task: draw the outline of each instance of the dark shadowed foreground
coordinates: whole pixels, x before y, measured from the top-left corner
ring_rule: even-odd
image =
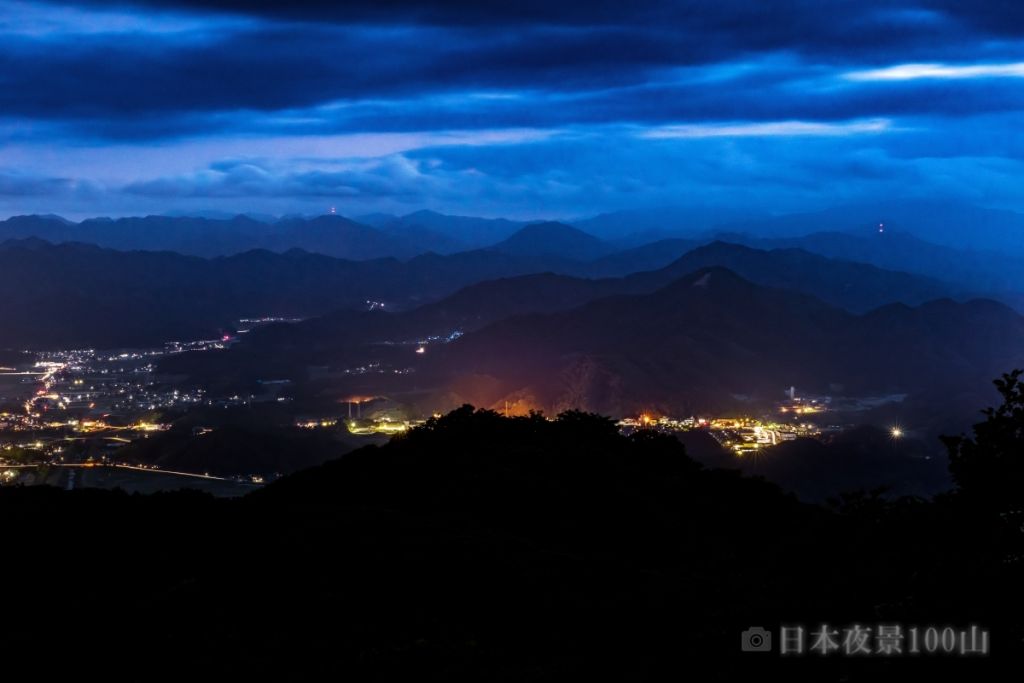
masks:
[[[854,496],[829,507],[805,505],[766,482],[696,465],[675,439],[642,431],[626,439],[609,420],[581,413],[510,419],[464,407],[382,447],[366,447],[325,465],[294,474],[240,500],[219,500],[193,493],[134,496],[100,491],[29,488],[0,490],[4,537],[2,639],[8,655],[48,676],[102,672],[105,679],[566,681],[571,680],[734,680],[778,667],[797,680],[914,680],[939,670],[981,680],[991,677],[995,663],[1021,654],[1019,532],[1004,513],[1021,503],[1009,493],[987,503],[984,472],[970,470],[970,490],[931,501]],[[790,659],[740,652],[740,631],[752,625],[821,624],[982,625],[992,633],[990,658],[904,657],[893,660],[833,656]],[[981,431],[976,440],[954,445],[963,455],[992,448]],[[1003,457],[998,473],[1020,465]],[[1003,428],[998,438],[1020,439]]]

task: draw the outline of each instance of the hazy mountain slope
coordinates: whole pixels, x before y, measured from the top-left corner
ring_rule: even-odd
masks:
[[[342,258],[363,259],[386,257],[407,258],[431,250],[430,236],[422,240],[415,234],[397,235],[355,222],[341,216],[326,215],[313,218],[290,218],[271,223],[257,221],[245,216],[223,219],[177,216],[151,216],[114,219],[98,218],[75,223],[54,217],[40,216],[18,216],[0,222],[0,241],[11,239],[37,238],[56,243],[77,242],[124,250],[169,251],[205,257],[231,255],[258,248],[281,251],[297,248]]]
[[[864,311],[892,302],[916,304],[938,298],[953,296],[962,292],[962,288],[927,277],[889,270],[837,258],[828,258],[799,249],[775,249],[768,251],[720,241],[716,241],[689,251],[665,268],[649,273],[638,273],[627,278],[634,281],[649,280],[654,285],[666,284],[673,279],[702,268],[717,266],[725,267],[760,285],[783,288],[812,294],[826,302],[853,311]]]
[[[700,241],[685,239],[663,239],[619,251],[596,259],[588,263],[572,266],[567,269],[570,273],[583,277],[618,277],[642,271],[656,270],[667,266],[688,252],[700,245]]]
[[[257,246],[277,251],[286,251],[292,247],[345,259],[362,260],[386,257],[406,259],[429,250],[425,245],[420,244],[414,235],[397,236],[356,222],[341,216],[327,215],[309,219],[295,219],[279,222],[273,235]]]
[[[504,219],[492,219],[475,217],[447,215],[427,210],[422,210],[399,217],[379,215],[369,217],[374,226],[391,233],[403,235],[419,235],[428,234],[447,239],[453,245],[460,245],[468,249],[488,247],[508,238],[515,232],[524,226],[523,222]],[[442,254],[445,249],[434,249]]]
[[[485,280],[546,271],[564,262],[560,258],[519,256],[484,250],[441,256],[432,253],[403,262],[393,259],[346,260],[295,250],[280,254],[261,249],[211,260],[169,252],[116,251],[78,243],[49,244],[38,239],[0,242],[0,294],[3,298],[4,325],[0,329],[0,346],[43,348],[82,345],[108,347],[159,343],[172,339],[207,338],[229,330],[237,318],[264,316],[308,317],[342,309],[366,309],[370,301],[401,309],[435,301],[466,286]]]
[[[745,234],[725,233],[718,235],[719,239],[760,248],[798,248],[830,257],[872,264],[882,268],[913,273],[960,284],[974,291],[1001,294],[1024,291],[1024,258],[1007,252],[965,250],[934,244],[905,233],[888,231],[858,235],[830,232],[814,233],[792,238],[768,239]]]
[[[740,232],[763,237],[790,237],[817,232],[847,232],[864,236],[876,233],[881,224],[886,232],[894,231],[908,233],[928,242],[962,249],[1007,251],[1024,255],[1024,214],[1011,211],[992,209],[950,200],[899,200],[833,207],[819,212],[791,214],[765,219],[720,223],[720,230]]]
[[[234,329],[233,322],[242,317],[273,315],[293,317],[320,314],[341,308],[365,308],[368,301],[392,301],[409,296],[411,292],[434,299],[468,283],[460,267],[441,268],[429,274],[410,269],[396,260],[349,261],[298,251],[280,254],[259,250],[228,257],[206,259],[167,252],[122,252],[74,243],[56,245],[28,240],[0,243],[0,296],[3,300],[4,325],[0,329],[0,346],[51,348],[81,344],[105,347],[160,343],[173,339],[207,338]]]
[[[858,317],[803,294],[757,286],[727,270],[713,267],[690,275],[652,294],[606,298],[567,312],[511,318],[472,333],[441,349],[438,374],[478,374],[498,378],[508,393],[525,392],[547,409],[575,404],[612,414],[627,414],[646,405],[685,407],[720,403],[732,394],[775,396],[782,387],[795,384],[823,392],[838,386],[849,392],[919,391],[962,386],[1024,362],[1024,319],[1008,308],[991,301],[935,302],[916,308],[896,304]],[[983,330],[978,336],[965,334],[968,330]]]
[[[519,256],[555,256],[572,261],[589,261],[612,253],[615,248],[599,239],[574,227],[559,222],[545,222],[527,225],[505,240],[492,246],[492,250]]]
[[[171,339],[205,338],[231,330],[237,318],[263,316],[310,317],[344,309],[365,310],[371,302],[385,302],[387,310],[402,310],[436,302],[380,331],[375,321],[366,334],[415,337],[471,329],[515,314],[566,309],[612,294],[650,292],[697,268],[709,265],[727,265],[758,283],[810,291],[831,303],[857,311],[892,301],[911,303],[956,293],[930,281],[856,264],[843,263],[796,251],[764,252],[734,245],[717,244],[695,250],[665,268],[616,279],[592,280],[538,273],[559,269],[567,263],[559,257],[528,257],[481,249],[447,256],[428,254],[403,263],[394,259],[345,260],[294,250],[281,254],[259,249],[234,256],[203,259],[166,252],[121,252],[78,244],[56,245],[31,240],[0,243],[0,295],[5,296],[5,324],[0,333],[0,346],[53,347],[78,344],[112,346],[159,343]],[[326,322],[321,332],[353,324],[349,313]],[[461,289],[479,283],[448,301],[439,301]]]
[[[655,240],[684,237],[691,239],[698,239],[716,226],[750,219],[752,213],[749,209],[733,206],[727,207],[693,204],[689,206],[665,206],[609,212],[590,217],[572,220],[571,223],[581,229],[602,239],[636,245]]]
[[[717,243],[696,249],[666,267],[621,278],[587,279],[549,273],[494,279],[474,284],[438,301],[395,315],[340,312],[298,324],[257,333],[252,339],[269,344],[270,337],[306,348],[339,349],[348,344],[372,343],[384,339],[411,339],[469,331],[513,315],[566,310],[611,295],[650,293],[697,269],[715,265],[728,267],[759,284],[787,288],[812,294],[830,303],[851,310],[864,310],[892,302],[915,303],[950,295],[953,289],[923,278],[830,259],[796,250],[761,251],[737,245]]]

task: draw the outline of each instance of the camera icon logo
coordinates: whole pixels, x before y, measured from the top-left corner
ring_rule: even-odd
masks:
[[[744,652],[770,652],[772,648],[772,642],[771,633],[762,627],[751,627],[741,633],[741,650]]]

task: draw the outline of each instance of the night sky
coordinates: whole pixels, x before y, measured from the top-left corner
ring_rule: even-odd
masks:
[[[399,212],[428,208],[452,213],[520,217],[571,217],[627,208],[697,205],[768,212],[811,210],[852,202],[940,196],[1024,211],[1024,3],[1013,0],[745,0],[627,1],[475,0],[429,3],[414,0],[271,3],[239,0],[46,3],[0,0],[0,214],[55,213],[73,217],[215,210],[258,213]]]

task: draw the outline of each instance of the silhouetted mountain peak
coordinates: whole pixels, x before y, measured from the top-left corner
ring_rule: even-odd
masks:
[[[21,224],[44,223],[58,223],[62,225],[73,225],[74,223],[60,216],[53,214],[24,214],[20,215],[14,215],[7,219],[10,223]]]
[[[723,253],[732,254],[736,253],[747,254],[760,251],[751,247],[722,239],[716,239],[706,244],[694,248],[691,253],[721,254]]]
[[[601,257],[614,251],[613,247],[599,239],[579,229],[563,223],[550,221],[534,223],[525,226],[504,241],[494,245],[493,249],[507,253],[521,255],[554,255],[577,260],[588,260]]]
[[[528,234],[532,232],[539,232],[549,235],[561,233],[565,234],[592,236],[581,230],[565,223],[557,221],[541,221],[531,223],[525,226],[518,232],[522,234]]]
[[[752,291],[760,288],[728,268],[721,266],[711,266],[701,268],[678,279],[659,291],[666,293],[677,292],[701,292],[718,296],[722,294],[733,294],[745,291]]]
[[[314,227],[323,226],[335,227],[339,226],[352,227],[368,230],[376,230],[368,226],[363,225],[344,216],[335,214],[324,214],[305,221],[306,225]]]
[[[447,218],[450,216],[428,209],[422,209],[405,215],[401,218],[408,220],[433,219],[442,219]]]

